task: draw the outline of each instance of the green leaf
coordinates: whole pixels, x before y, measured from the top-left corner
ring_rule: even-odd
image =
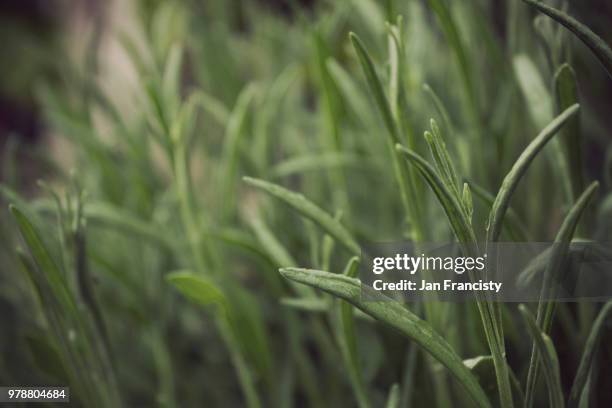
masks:
[[[342,146],[341,135],[339,128],[339,122],[343,113],[341,109],[337,87],[330,75],[327,68],[326,61],[329,52],[326,47],[320,30],[315,30],[313,37],[318,78],[322,92],[322,97],[321,99],[323,112],[325,120],[325,132],[323,132],[324,138],[323,143],[332,150],[340,151]]]
[[[174,115],[178,111],[181,95],[181,73],[183,58],[183,47],[178,44],[173,44],[169,50],[167,62],[166,62],[161,83],[164,101],[168,110]]]
[[[553,299],[555,294],[552,285],[554,273],[561,273],[566,262],[568,250],[573,236],[581,216],[590,200],[591,200],[599,186],[599,182],[593,182],[582,194],[566,216],[555,238],[553,251],[550,257],[550,260],[545,271],[537,311],[537,322],[543,333],[548,333],[552,325],[556,304],[556,302],[548,299]],[[526,393],[526,405],[530,406],[532,402],[535,387],[538,375],[537,344],[533,345],[527,378]]]
[[[268,385],[273,386],[272,371],[272,359],[265,325],[258,299],[254,295],[237,284],[234,284],[224,291],[227,295],[229,312],[228,319],[234,338],[238,343],[243,353],[249,360],[263,377]]]
[[[135,236],[163,246],[169,249],[173,249],[176,245],[160,227],[153,222],[141,219],[127,210],[105,202],[88,202],[84,209],[85,218],[93,224],[108,226]]]
[[[390,70],[389,77],[388,95],[391,112],[394,119],[395,123],[400,123],[399,118],[400,120],[400,100],[402,88],[401,74],[403,73],[404,51],[402,44],[402,40],[401,25],[402,21],[401,16],[398,16],[397,27],[388,23],[386,24],[388,41],[389,55],[389,66]]]
[[[550,262],[550,258],[554,247],[547,248],[531,260],[519,274],[516,281],[518,287],[525,288],[529,285],[533,284],[534,278],[540,273],[544,272]],[[609,250],[599,245],[594,245],[591,250],[594,257],[599,261],[609,262],[612,261],[612,251]],[[584,247],[580,245],[574,247],[574,244],[588,243],[593,241],[575,238],[572,241],[568,250],[570,254],[569,257],[576,256],[581,256]]]
[[[602,308],[593,324],[589,335],[585,344],[582,356],[571,390],[568,402],[568,407],[573,408],[578,407],[587,382],[595,354],[595,351],[599,342],[604,325],[607,319],[612,312],[612,301],[608,301]]]
[[[348,106],[354,117],[364,128],[372,123],[373,116],[372,111],[368,106],[367,99],[365,95],[355,82],[351,75],[339,64],[331,56],[326,62],[327,70],[337,86],[345,104]]]
[[[357,340],[355,330],[353,307],[349,302],[342,300],[338,300],[339,304],[338,307],[341,337],[339,342],[348,368],[351,381],[358,403],[361,408],[370,407],[362,374],[361,366],[357,350]],[[343,275],[354,279],[358,273],[359,257],[352,257],[346,265]]]
[[[382,84],[374,67],[374,65],[365,47],[357,35],[351,32],[349,36],[358,57],[370,89],[380,112],[383,118],[384,123],[392,139],[393,144],[400,143],[399,131],[394,120],[390,105],[383,89]]]
[[[431,154],[439,174],[451,192],[452,192],[458,197],[460,196],[459,187],[459,180],[453,164],[437,124],[432,118],[430,124],[432,132],[425,132],[425,138],[429,146]]]
[[[478,379],[481,385],[490,395],[494,395],[497,391],[495,379],[495,370],[493,358],[489,355],[483,355],[472,358],[463,360],[464,364],[471,370]]]
[[[411,225],[413,238],[417,241],[421,240],[424,233],[421,218],[421,211],[417,192],[418,190],[415,177],[413,173],[396,155],[394,149],[395,144],[400,143],[400,128],[393,115],[393,111],[385,94],[380,80],[375,70],[371,59],[363,44],[355,34],[351,32],[349,36],[357,54],[368,85],[383,118],[383,121],[388,131],[387,144],[389,148],[394,172],[399,189],[401,201]]]
[[[233,191],[236,187],[234,180],[238,165],[240,144],[246,133],[247,116],[255,93],[255,86],[249,83],[240,94],[228,120],[226,128],[223,150],[221,177],[222,195],[224,213],[228,213],[233,206]]]
[[[396,145],[396,149],[401,154],[412,164],[416,167],[435,194],[444,210],[455,234],[460,243],[474,243],[476,238],[462,206],[455,195],[449,190],[448,186],[436,172],[431,165],[415,152],[400,145]]]
[[[144,75],[150,71],[150,67],[154,66],[155,63],[152,55],[148,52],[144,52],[150,50],[143,50],[132,37],[125,32],[121,32],[119,35],[119,42],[123,51],[126,53],[131,64],[136,70],[139,75]]]
[[[257,304],[251,295],[238,286],[232,288],[231,292],[227,295],[214,283],[208,279],[188,271],[169,272],[165,280],[179,290],[188,300],[201,306],[219,305],[217,326],[229,351],[236,369],[249,406],[256,407],[260,406],[249,367],[244,359],[245,355],[269,381],[270,377],[270,355],[261,315]]]
[[[460,36],[458,27],[445,1],[446,0],[427,0],[430,6],[438,18],[446,39],[450,45],[456,56],[466,94],[470,102],[472,108],[476,113],[478,104],[472,76],[474,72],[470,63],[469,56]]]
[[[284,246],[278,239],[261,218],[256,216],[250,219],[249,224],[259,243],[267,255],[270,257],[277,268],[297,265],[297,263]],[[302,285],[292,285],[293,289],[301,296],[307,298],[315,298],[315,293],[311,288],[307,288]]]
[[[49,340],[46,336],[40,335],[25,336],[25,342],[34,362],[39,369],[56,381],[63,383],[67,383],[70,378],[64,366],[64,363],[56,347]]]
[[[227,227],[202,232],[210,239],[218,240],[228,245],[242,250],[246,253],[253,255],[260,259],[273,264],[274,262],[266,251],[261,246],[254,237],[245,230],[231,227]]]
[[[416,382],[417,358],[418,349],[415,344],[410,344],[407,351],[403,359],[403,366],[401,374],[401,380],[400,403],[400,407],[410,406],[415,390]]]
[[[548,335],[540,331],[533,316],[523,304],[520,304],[519,309],[527,324],[528,331],[533,339],[539,355],[544,367],[544,372],[549,392],[550,406],[562,408],[565,406],[564,401],[560,377],[559,363],[555,349]]]
[[[547,266],[550,262],[550,258],[551,254],[553,248],[551,247],[546,249],[530,260],[530,261],[525,267],[518,275],[516,281],[518,287],[525,288],[532,284],[534,279],[537,274],[543,272]]]
[[[483,365],[492,364],[492,360],[493,361],[491,356],[477,356],[477,357],[466,359],[463,361],[466,366],[467,367],[471,370],[474,370]]]
[[[361,17],[364,23],[372,34],[381,34],[382,31],[382,27],[384,27],[385,17],[379,5],[379,2],[372,0],[351,0],[349,3]]]
[[[254,133],[250,152],[257,169],[262,172],[266,170],[269,163],[270,143],[272,135],[276,129],[277,119],[279,115],[283,110],[285,105],[284,100],[292,86],[301,73],[299,68],[293,64],[286,67],[262,93],[262,101],[254,106],[256,110],[253,116],[253,131]]]
[[[177,271],[168,274],[165,279],[171,284],[188,299],[193,302],[202,306],[206,306],[213,305],[220,306],[222,310],[226,311],[228,306],[226,297],[222,291],[212,282],[208,279],[188,271]]]
[[[282,305],[290,307],[299,310],[311,312],[327,312],[329,309],[329,304],[324,299],[315,297],[307,298],[281,298],[280,302]]]
[[[437,112],[439,117],[442,121],[443,126],[445,131],[449,134],[454,134],[454,128],[451,121],[447,110],[442,102],[439,97],[431,87],[428,83],[423,84],[423,89],[424,93],[428,95],[432,102],[433,106]]]
[[[552,275],[563,270],[563,265],[565,265],[570,244],[580,219],[587,206],[595,194],[599,187],[599,183],[595,181],[585,190],[567,214],[555,238],[553,252],[544,274],[544,279],[540,301],[538,305],[538,323],[542,325],[543,331],[547,333],[552,324],[555,303],[554,301],[544,302],[543,299],[552,299]]]
[[[549,89],[545,84],[536,65],[530,57],[524,54],[518,54],[513,59],[513,64],[514,72],[523,95],[526,101],[527,108],[533,122],[538,128],[544,128],[550,121],[553,116],[553,110],[552,101]]]
[[[26,216],[16,207],[12,205],[9,208],[16,220],[22,236],[28,247],[37,266],[45,275],[57,299],[65,310],[72,314],[77,315],[77,309],[72,296],[68,289],[63,273],[53,258],[42,240]]]
[[[40,216],[41,208],[47,210],[52,213],[54,213],[56,208],[53,203],[53,202],[46,199],[40,199],[29,202],[25,199],[16,191],[4,184],[0,184],[0,196],[4,198],[6,202],[11,203],[21,211],[28,220],[34,225],[38,227],[44,225],[43,221]]]
[[[35,228],[24,214],[12,204],[10,210],[17,222],[20,232],[30,251],[33,261],[18,249],[17,254],[40,300],[42,309],[51,331],[53,340],[61,354],[64,367],[69,371],[71,383],[78,391],[79,396],[86,405],[94,407],[117,406],[120,402],[114,373],[100,337],[91,321],[86,319],[89,315],[77,307],[76,299],[70,291],[63,273],[57,265]]]
[[[612,77],[612,51],[608,45],[596,34],[586,26],[567,14],[543,3],[539,1],[531,0],[522,0],[535,7],[541,12],[547,15],[574,33],[586,46],[590,48],[599,60],[610,77]]]
[[[414,341],[448,369],[451,373],[467,391],[477,406],[484,407],[490,407],[490,402],[476,379],[460,358],[452,349],[449,344],[424,321],[397,302],[383,296],[370,287],[361,284],[359,280],[345,276],[326,272],[296,268],[280,269],[281,274],[288,279],[318,288],[347,301],[367,314],[399,331],[406,336]],[[371,296],[381,301],[362,301],[363,295]]]
[[[200,89],[196,90],[191,96],[196,100],[198,105],[206,112],[218,123],[223,126],[227,126],[230,117],[230,113],[226,106],[220,101],[214,97],[208,94]]]
[[[566,157],[570,172],[573,197],[575,200],[579,193],[584,190],[584,183],[582,152],[583,152],[580,128],[580,123],[579,116],[575,116],[562,130],[562,138]],[[578,92],[575,74],[572,68],[568,64],[564,64],[559,67],[554,76],[555,90],[558,112],[562,111],[574,104],[578,102]]]
[[[147,81],[145,90],[148,104],[147,119],[153,129],[152,134],[164,149],[168,152],[170,151],[170,141],[169,137],[170,131],[170,126],[168,114],[164,108],[163,94],[162,96],[159,81],[151,78]]]
[[[473,215],[473,203],[471,191],[468,183],[464,183],[463,188],[462,196],[462,200],[461,200],[465,210],[468,220],[471,224],[471,222]]]
[[[399,408],[400,406],[400,390],[399,386],[396,382],[395,384],[393,384],[389,392],[387,399],[386,408]]]
[[[529,233],[518,215],[512,207],[508,207],[506,216],[504,217],[503,226],[513,241],[520,242],[527,242],[531,240]],[[490,210],[495,200],[495,197],[485,189],[472,181],[469,180],[470,190],[475,196],[486,204],[490,212]]]
[[[498,240],[501,229],[504,216],[509,206],[511,197],[522,177],[535,157],[546,144],[568,120],[576,114],[579,109],[579,105],[575,104],[568,108],[545,127],[531,143],[526,147],[504,179],[497,195],[491,209],[487,230],[488,236],[488,241],[494,242]]]
[[[527,103],[527,107],[533,122],[538,129],[544,128],[553,118],[553,103],[548,86],[544,82],[535,64],[527,55],[519,54],[513,58],[514,71],[523,94]],[[569,169],[566,156],[558,140],[552,140],[550,155],[554,171],[559,174],[560,185],[565,198],[569,204],[572,200],[572,189]],[[569,106],[562,108],[566,110]]]
[[[354,255],[361,255],[360,247],[352,236],[344,226],[330,215],[315,204],[305,198],[302,194],[296,193],[278,185],[263,180],[247,177],[242,179],[248,184],[266,192],[282,201],[294,209],[303,216],[313,221]]]
[[[297,263],[278,239],[274,235],[262,219],[258,217],[254,217],[248,221],[251,228],[255,234],[259,242],[267,253],[273,260],[277,267],[297,266]]]
[[[478,252],[474,231],[464,209],[457,196],[452,193],[430,165],[421,157],[409,149],[396,145],[398,152],[405,155],[410,162],[415,165],[436,195],[446,214],[464,255],[469,256],[475,256]],[[477,292],[475,292],[479,310],[486,334],[490,349],[494,359],[502,407],[512,407],[512,398],[507,365],[504,355],[504,347],[500,324],[497,317],[499,313],[495,309],[495,305],[486,301],[486,298]]]
[[[495,382],[495,369],[493,357],[489,355],[482,355],[476,357],[464,360],[464,363],[476,376],[485,390],[493,390],[493,392],[497,392],[497,386]],[[521,384],[513,371],[509,368],[509,374],[513,390],[521,402],[524,398]]]
[[[271,176],[275,178],[280,178],[303,173],[309,171],[322,171],[344,167],[349,167],[357,169],[362,169],[363,167],[372,166],[372,164],[367,162],[364,158],[354,154],[331,152],[322,152],[318,154],[308,154],[290,158],[278,164],[271,169]]]
[[[258,307],[251,295],[239,287],[233,287],[231,292],[225,293],[214,283],[210,280],[187,271],[178,271],[167,274],[166,280],[183,294],[189,300],[201,306],[219,305],[218,327],[221,331],[234,359],[239,359],[234,362],[240,375],[248,375],[243,380],[246,395],[250,393],[249,374],[244,373],[241,360],[243,355],[248,356],[250,361],[254,362],[262,374],[269,376],[271,360],[263,323]],[[239,351],[233,347],[240,347]]]

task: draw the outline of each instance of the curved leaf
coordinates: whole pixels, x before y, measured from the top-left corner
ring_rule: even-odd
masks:
[[[396,145],[397,151],[403,155],[412,164],[416,167],[436,195],[446,214],[456,236],[460,243],[474,243],[476,240],[474,233],[466,216],[462,206],[453,194],[448,188],[447,184],[443,181],[430,164],[418,154],[400,145]]]
[[[392,111],[380,80],[375,70],[374,65],[365,47],[359,38],[355,33],[351,32],[349,35],[350,39],[357,54],[367,81],[382,116],[386,127],[389,132],[394,143],[400,143],[399,132],[393,117]]]
[[[573,383],[570,394],[568,405],[571,408],[578,407],[584,389],[588,379],[596,348],[599,341],[604,324],[609,315],[612,313],[612,301],[608,301],[603,307],[595,320],[585,345],[583,354]]]
[[[460,358],[452,349],[445,339],[433,330],[429,324],[405,308],[401,304],[383,296],[370,287],[361,284],[360,280],[336,274],[320,271],[296,268],[280,269],[281,274],[288,279],[315,287],[347,301],[376,319],[396,329],[414,341],[428,352],[437,360],[445,366],[462,385],[473,399],[476,405],[480,407],[490,407],[490,402],[476,379]],[[381,300],[379,301],[362,301],[362,292],[367,292],[367,295]]]
[[[583,193],[567,214],[559,230],[555,239],[555,246],[544,274],[540,298],[538,304],[536,320],[539,326],[544,333],[548,333],[552,324],[553,319],[556,306],[556,302],[552,301],[546,301],[546,299],[552,299],[554,295],[551,288],[552,274],[562,270],[566,260],[571,240],[576,229],[579,220],[587,205],[598,188],[599,182],[593,182]],[[528,372],[525,396],[526,400],[526,406],[531,406],[534,391],[538,375],[537,344],[533,345]]]
[[[602,64],[610,77],[612,77],[612,49],[596,34],[586,26],[567,14],[563,12],[538,1],[532,0],[522,0],[535,7],[540,11],[564,26],[575,34],[586,46],[590,48]]]
[[[167,274],[166,280],[185,296],[189,300],[202,306],[216,305],[221,307],[224,312],[227,308],[227,299],[221,290],[213,283],[208,279],[197,275],[188,271],[177,271]]]
[[[583,161],[582,156],[583,150],[581,137],[579,116],[575,116],[564,128],[562,132],[562,138],[563,144],[571,179],[572,195],[573,199],[577,199],[578,194],[585,189],[585,183],[583,171]],[[578,91],[576,79],[574,71],[569,64],[562,64],[556,72],[554,77],[555,93],[558,112],[561,111],[578,102]]]
[[[396,382],[395,384],[393,384],[389,392],[387,399],[386,408],[399,408],[400,404],[400,390],[399,386]]]
[[[512,207],[508,207],[506,216],[504,217],[503,226],[512,240],[519,242],[527,242],[531,240],[529,233],[518,215]],[[470,180],[466,182],[470,187],[470,191],[486,205],[490,210],[495,200],[495,196],[479,185]]]
[[[249,222],[251,228],[264,252],[269,256],[273,263],[278,267],[283,267],[296,266],[297,263],[287,250],[265,223],[264,220],[258,217],[253,217]],[[302,285],[291,285],[294,289],[301,297],[310,298],[316,298],[316,295],[313,290]],[[274,274],[278,279],[278,274]]]
[[[238,165],[240,146],[246,134],[247,120],[252,102],[255,96],[256,88],[253,84],[249,84],[242,90],[228,119],[225,135],[225,139],[223,148],[222,167],[220,178],[225,214],[228,214],[229,209],[233,206],[233,190],[235,187],[234,180]]]
[[[550,337],[540,330],[534,318],[524,305],[520,304],[519,309],[526,322],[528,330],[533,339],[539,355],[544,367],[544,372],[549,391],[550,402],[550,406],[564,408],[564,401],[560,377],[558,358]]]
[[[575,104],[568,108],[545,127],[531,143],[526,148],[521,154],[503,181],[499,191],[492,206],[489,218],[488,229],[488,240],[493,242],[497,240],[501,231],[502,222],[509,205],[511,197],[522,177],[535,157],[546,144],[568,120],[578,112],[579,108],[579,104]]]
[[[476,108],[478,104],[472,76],[474,72],[472,65],[470,63],[470,58],[463,42],[460,36],[460,30],[445,0],[427,0],[430,6],[436,15],[439,21],[445,36],[456,56],[466,93],[473,108]]]
[[[566,260],[572,238],[582,215],[588,204],[593,197],[599,186],[599,182],[593,182],[582,194],[566,216],[559,230],[555,239],[555,245],[548,265],[544,274],[544,280],[541,297],[538,306],[538,310],[537,321],[541,324],[544,331],[548,332],[553,318],[555,302],[542,302],[546,298],[551,298],[550,294],[546,293],[551,287],[552,274],[561,270]]]
[[[263,180],[247,177],[242,178],[248,184],[264,191],[286,203],[305,217],[313,221],[352,253],[355,255],[360,255],[361,251],[359,246],[355,240],[345,227],[326,212],[303,196],[302,194],[296,193],[278,185]]]
[[[432,132],[425,131],[425,138],[437,168],[439,174],[447,185],[450,191],[454,193],[457,197],[460,195],[459,188],[459,180],[444,141],[441,135],[440,130],[436,122],[432,119],[430,122]]]
[[[345,167],[362,168],[364,164],[368,165],[369,163],[364,163],[363,158],[353,154],[330,152],[323,152],[321,153],[302,155],[288,159],[278,164],[271,169],[271,176],[275,178],[280,178],[309,171],[333,169]]]
[[[373,114],[368,105],[368,100],[363,92],[355,82],[354,78],[335,60],[330,56],[326,61],[326,66],[330,75],[338,87],[339,93],[357,121],[364,127],[373,122]]]
[[[417,192],[418,190],[414,173],[397,156],[393,150],[395,144],[400,143],[400,127],[394,117],[392,108],[386,96],[379,78],[375,70],[371,59],[363,44],[354,33],[350,33],[350,38],[356,51],[369,86],[380,111],[389,134],[387,141],[390,151],[394,174],[399,187],[402,203],[412,227],[412,231],[413,238],[417,241],[423,238],[423,227],[420,214],[422,213],[420,206]],[[412,143],[411,138],[408,138],[409,143]]]
[[[56,299],[64,309],[74,315],[78,314],[77,307],[70,292],[63,272],[53,258],[50,252],[38,233],[35,228],[23,212],[13,205],[8,208],[16,220],[21,234],[29,249],[36,266],[42,271]]]

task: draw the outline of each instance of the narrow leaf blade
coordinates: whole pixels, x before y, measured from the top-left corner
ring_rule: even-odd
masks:
[[[608,301],[603,307],[594,322],[584,348],[583,354],[571,389],[568,405],[571,408],[578,407],[582,395],[588,380],[589,374],[595,353],[596,348],[600,338],[604,325],[610,314],[612,314],[612,301]]]
[[[386,298],[381,297],[381,301],[362,301],[362,291],[366,291],[373,296],[380,296],[380,294],[367,286],[361,284],[359,280],[336,274],[320,271],[295,268],[280,269],[281,274],[286,278],[318,288],[347,301],[376,319],[396,329],[414,341],[428,352],[448,369],[472,397],[478,407],[490,407],[490,403],[486,395],[473,375],[445,340],[431,328],[431,326],[398,303]]]
[[[524,305],[520,304],[519,309],[527,324],[528,331],[533,339],[539,355],[544,367],[544,372],[549,390],[550,400],[550,406],[564,408],[564,402],[562,389],[560,379],[559,366],[557,356],[549,337],[539,329],[537,324],[533,316]]]
[[[504,179],[497,195],[491,209],[488,226],[488,240],[493,242],[498,240],[501,230],[502,222],[509,205],[512,194],[531,163],[536,156],[566,122],[577,113],[579,109],[579,105],[575,104],[568,108],[545,127],[531,143],[526,147]]]
[[[574,33],[586,46],[590,48],[599,60],[610,77],[612,77],[612,49],[596,34],[586,26],[567,14],[561,11],[547,5],[539,1],[531,0],[522,0],[535,7],[541,12],[547,15]]]
[[[221,306],[225,308],[227,300],[225,296],[221,290],[209,280],[188,271],[179,271],[170,273],[166,276],[166,280],[185,296],[189,300],[202,306],[217,305]]]
[[[315,204],[305,198],[302,194],[296,193],[278,185],[263,180],[247,177],[242,179],[248,184],[264,191],[282,201],[294,209],[303,216],[311,220],[317,224],[331,236],[334,238],[354,255],[360,255],[361,251],[359,246],[347,229],[338,221]]]

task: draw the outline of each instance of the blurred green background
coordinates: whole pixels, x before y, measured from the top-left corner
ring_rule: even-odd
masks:
[[[310,308],[290,306],[286,299],[304,295],[277,275],[279,266],[300,266],[341,271],[349,257],[320,230],[241,181],[242,175],[263,178],[300,192],[342,221],[361,242],[414,238],[414,226],[406,221],[384,140],[386,131],[348,38],[349,30],[357,33],[367,46],[386,85],[391,77],[386,22],[403,16],[402,92],[407,100],[400,115],[417,151],[428,152],[421,136],[432,118],[439,122],[460,175],[493,194],[522,149],[556,113],[553,77],[562,62],[569,62],[575,73],[581,107],[579,160],[569,161],[574,191],[565,191],[552,149],[534,162],[512,204],[531,240],[552,240],[567,209],[589,180],[603,183],[598,203],[586,218],[579,237],[606,240],[610,234],[612,82],[588,48],[550,20],[540,17],[520,0],[447,2],[464,44],[469,71],[465,71],[428,1],[351,0],[62,1],[4,0],[0,4],[0,137],[2,205],[16,204],[31,218],[60,268],[80,313],[93,322],[73,349],[104,350],[84,358],[86,368],[101,362],[109,367],[87,370],[93,383],[104,377],[98,393],[118,394],[103,401],[89,388],[72,384],[77,371],[67,367],[43,298],[42,309],[14,248],[24,246],[9,210],[0,213],[0,384],[71,384],[81,405],[113,406],[120,399],[124,406],[244,406],[244,373],[251,375],[262,406],[356,406],[347,369],[343,366],[333,321],[325,311],[332,298],[320,295]],[[391,384],[401,383],[401,401],[416,406],[470,404],[438,363],[417,352],[408,340],[366,319],[356,319],[362,370],[372,406],[383,406]],[[430,314],[413,304],[465,359],[488,353],[474,304],[455,307],[444,305]],[[598,305],[584,307],[563,304],[552,333],[560,357],[564,390],[568,391]],[[220,287],[237,320],[224,330],[216,309],[191,304],[165,280],[168,273],[189,270],[208,277]],[[548,2],[570,13],[612,44],[612,3],[604,0]],[[594,369],[591,406],[609,407],[612,359],[610,324],[606,325]],[[531,345],[512,305],[505,318],[509,363],[522,381],[525,375]],[[444,241],[452,237],[443,212],[423,183],[419,198],[427,239]],[[484,232],[488,204],[475,198],[474,225]],[[535,403],[546,403],[543,380]],[[490,379],[485,388],[494,395],[495,381]],[[92,291],[83,289],[82,272]],[[425,83],[437,96],[422,90]]]

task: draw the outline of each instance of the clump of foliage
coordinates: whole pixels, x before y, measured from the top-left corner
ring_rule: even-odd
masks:
[[[489,18],[496,2],[388,1],[355,0],[350,2],[324,2],[310,9],[292,7],[287,19],[249,2],[212,1],[200,6],[186,2],[142,2],[139,24],[145,41],[118,35],[138,79],[126,105],[104,90],[96,76],[96,49],[66,78],[37,88],[49,123],[74,149],[74,171],[67,175],[60,163],[36,196],[25,199],[12,179],[0,187],[11,209],[1,220],[3,273],[0,299],[9,312],[3,331],[0,383],[69,384],[82,406],[360,406],[540,406],[594,406],[605,403],[606,362],[612,353],[608,343],[599,344],[612,304],[539,302],[535,305],[502,304],[475,293],[474,302],[454,305],[435,301],[417,304],[363,301],[357,272],[363,242],[408,239],[418,242],[458,240],[466,257],[485,251],[481,243],[554,239],[558,249],[547,255],[531,284],[541,285],[542,299],[549,299],[550,281],[567,258],[570,243],[576,239],[605,239],[610,221],[610,196],[597,195],[598,185],[585,161],[584,145],[603,142],[586,138],[597,126],[579,92],[582,80],[573,69],[577,44],[584,43],[610,75],[612,51],[595,33],[564,11],[530,0],[509,3],[503,38]],[[607,177],[602,177],[604,194],[611,188]],[[20,167],[9,155],[5,166]],[[524,27],[535,16],[533,29]]]

